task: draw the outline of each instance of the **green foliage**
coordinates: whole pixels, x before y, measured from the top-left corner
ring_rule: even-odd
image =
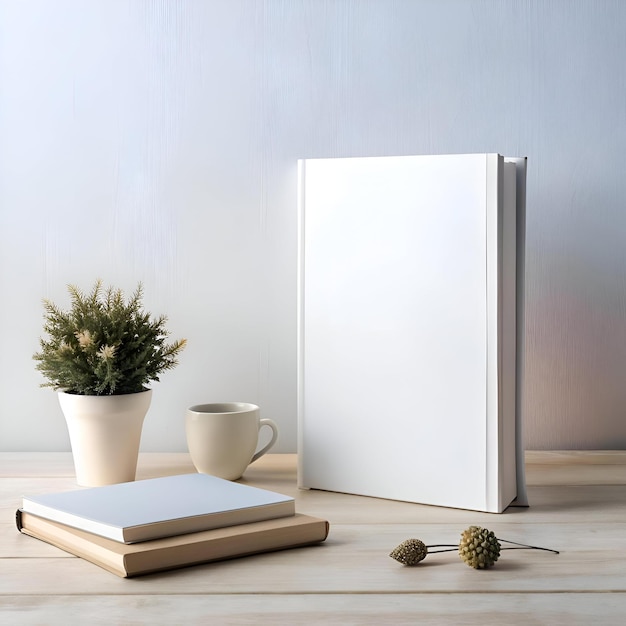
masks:
[[[72,304],[69,311],[64,311],[48,300],[44,300],[44,330],[48,337],[40,339],[40,351],[32,356],[37,362],[36,368],[49,380],[41,386],[83,395],[114,395],[141,392],[150,381],[159,381],[159,373],[177,366],[177,356],[186,345],[185,339],[166,344],[168,334],[165,328],[166,316],[153,318],[142,310],[143,289],[141,283],[126,303],[122,290],[110,287],[103,291],[101,281],[97,281],[88,295],[72,285],[68,286]]]

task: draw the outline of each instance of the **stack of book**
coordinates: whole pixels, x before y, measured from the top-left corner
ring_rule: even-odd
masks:
[[[330,527],[326,520],[296,513],[294,499],[274,492],[198,473],[164,477],[66,492],[25,497],[16,515],[17,528],[23,533],[46,542],[95,564],[121,577],[128,577],[242,556],[324,542]]]

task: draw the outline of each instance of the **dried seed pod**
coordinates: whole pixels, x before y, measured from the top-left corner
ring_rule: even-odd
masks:
[[[486,569],[494,565],[500,555],[501,550],[532,549],[548,551],[558,555],[558,550],[524,544],[504,539],[498,539],[492,531],[478,526],[471,526],[461,534],[461,540],[459,544],[431,544],[427,545],[419,539],[407,539],[398,546],[388,555],[404,565],[415,565],[422,561],[429,554],[444,552],[457,551],[461,559],[471,567],[478,569]],[[511,543],[515,547],[501,547],[501,542]],[[441,548],[436,550],[430,548]]]
[[[462,533],[458,551],[461,559],[471,567],[478,569],[486,569],[494,565],[500,555],[501,545],[494,533],[484,528],[477,526],[471,526]]]
[[[400,544],[388,555],[404,565],[415,565],[424,559],[428,552],[427,546],[420,539],[407,539]]]

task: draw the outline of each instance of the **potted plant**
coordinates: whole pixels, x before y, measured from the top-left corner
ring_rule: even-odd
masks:
[[[177,356],[187,343],[184,338],[167,344],[166,316],[153,318],[142,309],[143,289],[141,283],[127,301],[121,289],[111,287],[104,289],[99,279],[89,294],[85,294],[74,285],[67,286],[71,297],[71,308],[66,312],[50,301],[44,299],[44,330],[48,337],[40,339],[40,351],[33,355],[37,368],[47,380],[42,387],[51,387],[59,392],[59,400],[68,428],[78,484],[87,486],[134,481],[143,422],[150,404],[152,391],[146,385],[159,379],[159,374],[177,365]]]

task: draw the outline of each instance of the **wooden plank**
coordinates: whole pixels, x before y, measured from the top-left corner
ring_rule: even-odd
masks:
[[[124,596],[24,596],[0,598],[0,613],[7,624],[32,625],[66,623],[78,623],[108,626],[113,623],[162,624],[269,624],[273,625],[316,624],[366,625],[395,624],[423,624],[480,626],[484,625],[547,624],[554,626],[583,626],[621,623],[626,612],[626,594],[548,593],[532,595],[522,594],[484,593],[475,595],[433,594],[384,594],[350,595],[342,594],[324,595],[312,594],[300,596],[277,594],[208,595],[204,594],[165,595],[143,594]]]
[[[323,545],[255,556],[137,578],[130,584],[91,564],[58,551],[51,558],[49,548],[44,544],[37,558],[21,558],[9,553],[3,563],[3,575],[0,581],[0,594],[119,593],[195,593],[310,593],[443,592],[456,593],[479,592],[607,591],[626,592],[626,570],[623,566],[623,555],[626,551],[626,524],[606,524],[593,528],[585,523],[571,523],[564,526],[559,524],[506,526],[492,525],[492,530],[503,538],[560,550],[561,554],[532,550],[509,550],[504,552],[495,567],[487,571],[474,570],[461,562],[456,552],[429,555],[425,561],[416,567],[403,566],[389,557],[389,552],[404,539],[417,536],[427,543],[458,543],[462,529],[455,524],[407,525],[398,524],[374,525],[336,525]],[[20,534],[12,547],[23,556],[22,546],[41,542]]]
[[[559,486],[528,487],[530,507],[510,507],[501,515],[421,505],[403,502],[313,490],[307,491],[298,490],[293,483],[285,484],[271,481],[249,480],[247,484],[271,489],[295,497],[298,512],[330,519],[330,523],[447,523],[454,522],[461,526],[473,524],[488,526],[495,521],[516,523],[522,521],[527,524],[563,521],[565,513],[568,520],[584,519],[589,522],[620,521],[626,518],[626,485],[599,486]],[[5,478],[0,481],[0,520],[12,520],[16,509],[21,506],[22,495],[67,490],[77,488],[70,478]]]
[[[542,465],[617,465],[626,466],[626,451],[622,450],[527,450],[525,453],[525,460],[527,465],[539,464]]]
[[[381,594],[353,595],[346,594],[297,596],[280,594],[255,595],[214,595],[196,594],[156,596],[152,594],[114,597],[88,596],[23,596],[12,598],[0,598],[0,611],[7,623],[23,625],[63,623],[70,617],[72,622],[97,625],[114,623],[171,624],[256,624],[288,625],[301,624],[424,624],[481,626],[487,624],[507,625],[532,623],[571,626],[594,624],[620,624],[626,611],[626,596],[622,594],[488,594],[471,595],[433,594]]]
[[[626,484],[626,451],[525,451],[527,479],[528,485],[571,484]],[[33,476],[55,476],[73,478],[74,471],[71,453],[40,453],[0,453],[0,476]],[[271,454],[266,455],[250,466],[244,475],[245,480],[267,480],[277,482],[296,482],[296,454]],[[195,471],[188,453],[139,453],[137,479]],[[581,475],[585,477],[586,483],[580,483]]]
[[[527,484],[532,485],[621,485],[626,484],[626,451],[526,451],[526,470]]]
[[[41,476],[54,477],[67,477],[71,479],[75,477],[73,462],[71,452],[21,452],[17,453],[0,453],[0,477],[7,476],[37,477]],[[191,461],[188,453],[140,453],[137,468],[137,479],[166,475],[182,474],[196,471]]]

